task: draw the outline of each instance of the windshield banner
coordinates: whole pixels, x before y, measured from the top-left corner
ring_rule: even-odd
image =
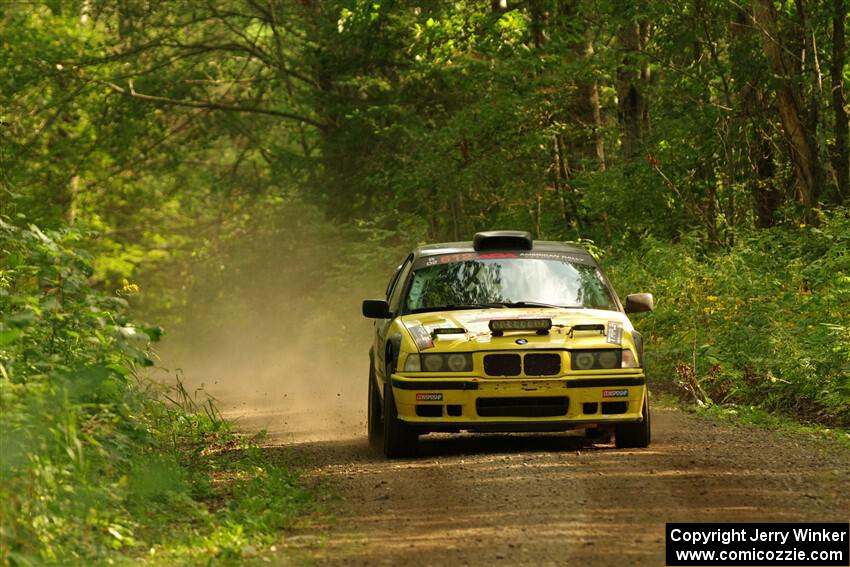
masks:
[[[525,259],[549,260],[573,263],[592,264],[591,258],[563,252],[510,251],[512,252],[466,252],[419,257],[414,264],[414,269],[444,264],[473,261],[502,260]]]

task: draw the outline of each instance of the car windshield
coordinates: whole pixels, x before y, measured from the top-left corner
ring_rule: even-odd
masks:
[[[429,258],[413,272],[404,306],[406,312],[418,312],[450,308],[498,307],[512,305],[574,307],[616,310],[616,305],[597,266],[556,256],[547,259],[515,257],[505,258],[467,258],[457,261],[446,260],[444,255],[437,260]]]

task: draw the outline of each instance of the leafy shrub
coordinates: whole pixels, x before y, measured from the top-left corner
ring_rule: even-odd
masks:
[[[619,290],[652,291],[657,299],[657,311],[637,318],[636,323],[650,338],[647,349],[650,371],[655,380],[673,380],[700,403],[730,403],[752,405],[801,419],[839,427],[850,427],[850,217],[850,211],[840,208],[826,214],[820,226],[786,226],[740,235],[732,248],[717,252],[706,251],[695,237],[673,245],[649,238],[633,253],[608,258],[608,270]]]
[[[229,488],[236,496],[223,502],[217,498],[211,479],[216,472],[216,455],[224,445],[237,456],[246,446],[232,435],[210,401],[198,402],[180,386],[168,387],[141,379],[136,370],[151,363],[147,347],[162,333],[158,328],[140,329],[125,321],[122,294],[135,291],[130,283],[112,297],[89,287],[90,263],[79,244],[85,236],[76,230],[41,231],[36,227],[20,228],[0,219],[0,466],[0,564],[88,564],[109,558],[158,551],[150,561],[170,564],[202,555],[208,558],[238,555],[242,547],[266,540],[299,511],[307,497],[292,475],[255,456],[245,463],[236,458],[230,468],[243,469]],[[275,515],[250,515],[272,498],[282,503]],[[229,543],[223,547],[215,542],[223,536]]]

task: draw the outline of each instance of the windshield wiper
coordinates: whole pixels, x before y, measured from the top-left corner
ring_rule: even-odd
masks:
[[[568,309],[583,308],[580,306],[564,306],[540,302],[528,301],[518,301],[516,302],[501,302],[500,305],[511,308],[518,307],[537,307],[559,309]]]
[[[423,307],[409,310],[408,313],[418,313],[434,311],[463,310],[480,309],[503,308],[507,306],[502,303],[478,303],[476,304],[452,304],[436,306]]]

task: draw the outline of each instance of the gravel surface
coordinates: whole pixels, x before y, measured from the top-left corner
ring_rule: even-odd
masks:
[[[674,521],[848,521],[850,517],[850,451],[807,435],[776,432],[750,426],[735,426],[669,409],[653,410],[654,443],[648,450],[618,450],[609,445],[588,445],[583,439],[563,434],[447,435],[423,437],[420,458],[388,462],[369,450],[361,424],[351,424],[331,435],[328,431],[309,441],[272,433],[267,451],[282,451],[304,463],[306,480],[327,485],[343,499],[333,507],[337,519],[330,528],[320,526],[292,533],[285,544],[299,556],[322,565],[654,565],[664,565],[664,523]]]

